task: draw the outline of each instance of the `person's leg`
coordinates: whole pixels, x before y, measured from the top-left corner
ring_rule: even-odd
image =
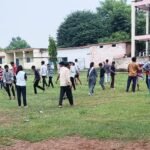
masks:
[[[114,75],[111,75],[111,88],[114,88]]]
[[[23,102],[24,106],[27,106],[26,93],[26,86],[22,86],[21,89],[22,96],[23,98]]]
[[[21,90],[20,86],[16,86],[17,92],[17,94],[18,106],[21,106]]]
[[[74,79],[72,76],[70,79],[73,87],[74,89],[75,91],[76,89]]]
[[[150,77],[148,80],[148,87],[150,93]]]
[[[137,77],[132,77],[133,84],[132,85],[132,92],[135,92],[136,86]]]
[[[11,86],[11,90],[14,97],[15,99],[15,92],[13,84]]]
[[[34,84],[33,85],[34,89],[34,93],[37,94],[37,89],[36,88],[38,85],[38,80],[35,80]]]
[[[77,78],[80,84],[82,85],[82,83],[80,79],[80,75],[78,74]]]
[[[60,87],[60,93],[59,102],[59,106],[62,106],[63,99],[65,92],[65,87]]]
[[[44,83],[47,87],[48,85],[46,80],[46,76],[44,76]]]
[[[104,82],[105,81],[104,77],[101,77],[100,80],[100,84],[103,90],[105,89]]]
[[[11,85],[6,83],[6,91],[10,99],[11,99],[10,86]]]
[[[70,86],[67,86],[65,92],[66,90],[66,94],[69,101],[70,105],[73,105],[73,98],[72,91]]]
[[[108,83],[110,83],[110,73],[108,73],[107,76]]]
[[[146,82],[147,88],[149,88],[148,81],[148,75],[146,75]]]
[[[105,74],[105,83],[109,82],[108,81],[108,77],[106,72]]]
[[[129,90],[132,78],[129,76],[128,75],[127,85],[126,92],[130,91]]]
[[[50,83],[52,87],[53,89],[54,87],[52,79],[54,77],[50,77]]]

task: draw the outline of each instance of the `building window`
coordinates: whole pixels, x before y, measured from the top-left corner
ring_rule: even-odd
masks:
[[[67,62],[68,60],[68,58],[66,57],[62,57],[62,61]]]
[[[31,58],[27,57],[26,60],[27,63],[30,63],[31,62]]]
[[[112,47],[116,47],[116,44],[112,44]]]
[[[0,64],[2,64],[2,58],[0,58]]]
[[[101,45],[100,48],[103,48],[103,45]]]

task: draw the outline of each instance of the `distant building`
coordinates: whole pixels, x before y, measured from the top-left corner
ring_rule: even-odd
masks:
[[[77,47],[63,48],[58,48],[57,52],[58,52],[57,58],[58,56],[58,61],[73,61],[76,59],[78,59],[81,69],[88,68],[91,61],[95,62],[95,63],[97,67],[99,63],[104,61],[108,58],[111,62],[113,59],[120,58],[121,58],[132,55],[131,54],[131,46],[130,42],[120,42],[116,43],[106,43],[94,44],[86,46]],[[32,65],[34,65],[38,67],[36,68],[40,68],[41,64],[42,59],[43,60],[47,63],[49,62],[49,58],[47,49],[41,48],[26,48],[28,49],[10,50],[4,51],[0,51],[0,65],[8,64],[12,61],[13,61],[18,65],[24,65],[22,66],[26,69],[30,69]]]

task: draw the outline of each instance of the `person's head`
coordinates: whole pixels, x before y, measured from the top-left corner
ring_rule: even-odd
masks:
[[[108,61],[110,60],[106,59],[106,63],[110,62]]]
[[[115,61],[114,62],[113,60],[112,65],[115,65]]]
[[[68,62],[66,62],[65,61],[64,66],[70,69],[70,66]]]
[[[75,62],[78,62],[78,59],[75,59]]]
[[[90,68],[94,67],[94,62],[91,62],[90,64]]]
[[[45,63],[45,61],[41,61],[41,65],[44,65]]]
[[[14,62],[10,62],[11,66],[14,66]]]
[[[4,66],[4,67],[7,73],[8,69],[9,71],[9,66],[7,65]]]
[[[75,66],[75,64],[76,63],[72,62],[72,65]]]
[[[33,65],[31,68],[33,71],[37,68]]]
[[[132,57],[132,62],[136,62],[136,57]]]
[[[64,66],[64,62],[62,60],[60,63],[59,61],[59,66],[62,67]]]
[[[24,70],[23,69],[22,65],[19,65],[17,69],[17,72]]]
[[[99,67],[102,68],[103,64],[101,63],[99,63]]]

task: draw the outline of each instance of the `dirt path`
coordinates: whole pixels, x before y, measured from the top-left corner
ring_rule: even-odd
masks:
[[[105,140],[107,141],[99,140],[90,140],[85,138],[73,137],[69,137],[62,139],[50,140],[34,143],[27,142],[21,141],[15,141],[15,144],[10,147],[8,147],[0,148],[0,150],[150,150],[150,141],[145,141],[127,142],[117,141]]]

